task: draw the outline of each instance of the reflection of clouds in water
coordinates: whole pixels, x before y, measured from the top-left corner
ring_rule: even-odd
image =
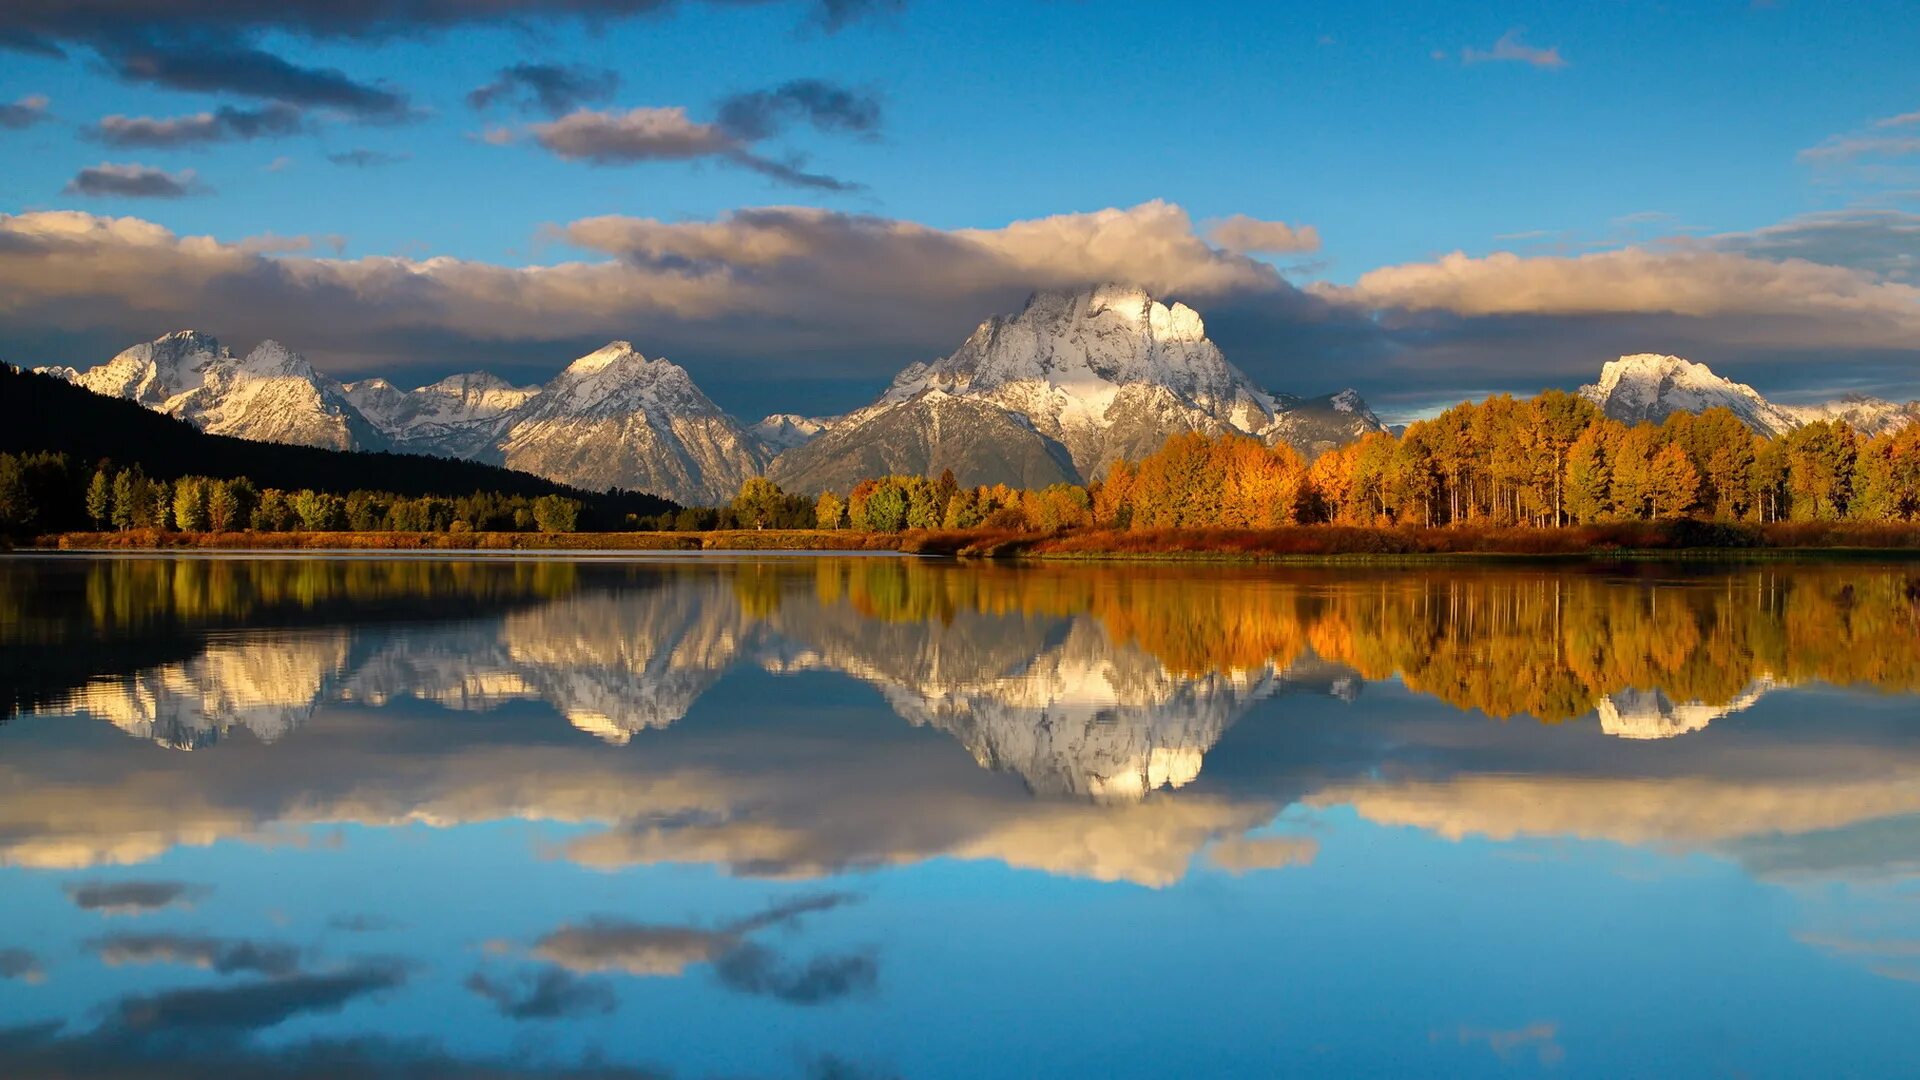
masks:
[[[206,969],[223,975],[248,972],[277,976],[292,974],[299,966],[299,950],[283,944],[176,934],[122,934],[96,939],[88,943],[103,962],[111,966],[138,964],[173,963]]]
[[[64,888],[68,896],[78,908],[106,915],[138,915],[173,907],[191,907],[211,890],[205,887],[166,881],[71,882]]]
[[[405,970],[394,964],[375,964],[332,972],[301,974],[210,988],[195,987],[125,998],[116,1003],[105,1026],[139,1032],[170,1032],[259,1030],[273,1027],[302,1014],[336,1012],[360,998],[398,987],[405,981]]]
[[[1460,1046],[1484,1046],[1504,1061],[1511,1061],[1519,1054],[1529,1051],[1541,1067],[1555,1067],[1564,1062],[1565,1051],[1558,1041],[1559,1023],[1542,1021],[1511,1029],[1493,1029],[1462,1026],[1452,1034]],[[1433,1037],[1437,1041],[1441,1034],[1436,1032]]]
[[[543,967],[535,970],[522,970],[507,978],[499,978],[483,972],[474,972],[462,983],[467,989],[492,1003],[501,1015],[513,1020],[548,1020],[609,1013],[617,1007],[618,1001],[613,989],[604,982],[580,977],[560,968]]]
[[[36,955],[29,950],[15,947],[0,948],[0,978],[20,981],[31,984],[37,984],[43,982],[45,978],[44,968]]]
[[[715,928],[644,923],[601,916],[562,926],[540,937],[532,947],[533,954],[571,972],[592,973],[614,972],[639,977],[678,977],[697,964],[710,964],[720,985],[737,992],[774,998],[791,1004],[812,1005],[873,991],[878,979],[877,958],[866,952],[815,956],[798,963],[751,939],[754,934],[777,926],[794,926],[802,916],[829,911],[858,900],[851,895],[835,893],[791,898],[762,911]]]
[[[1231,837],[1214,842],[1206,850],[1207,859],[1213,865],[1236,875],[1254,871],[1311,865],[1319,853],[1319,843],[1311,838],[1275,836]]]
[[[10,1080],[69,1080],[84,1076],[139,1078],[143,1080],[338,1080],[348,1077],[388,1080],[665,1080],[667,1073],[647,1068],[598,1063],[562,1066],[507,1059],[462,1057],[423,1041],[366,1037],[347,1040],[317,1040],[270,1047],[258,1046],[227,1033],[212,1032],[193,1040],[108,1029],[63,1034],[63,1024],[57,1021],[0,1030],[0,1070]]]

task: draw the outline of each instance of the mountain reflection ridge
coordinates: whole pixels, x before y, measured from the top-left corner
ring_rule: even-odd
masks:
[[[1700,734],[1715,719],[1817,681],[1909,694],[1914,684],[1915,578],[1903,567],[1789,567],[1624,577],[1528,571],[1375,574],[1100,567],[1016,568],[827,559],[819,562],[580,566],[514,582],[505,566],[470,574],[485,599],[443,616],[372,574],[391,617],[378,617],[308,564],[221,569],[259,599],[253,609],[219,600],[193,563],[159,574],[124,563],[68,564],[90,593],[129,596],[116,574],[164,584],[153,606],[52,620],[46,594],[10,591],[1,633],[101,658],[173,656],[88,675],[63,691],[47,686],[0,768],[0,862],[47,868],[142,862],[176,847],[327,823],[450,825],[515,817],[595,826],[558,842],[554,855],[591,868],[692,861],[755,877],[798,878],[946,856],[1159,887],[1179,880],[1198,856],[1234,870],[1302,864],[1310,844],[1252,835],[1288,805],[1350,807],[1363,818],[1453,837],[1562,835],[1716,849],[1775,868],[1861,858],[1852,829],[1889,829],[1920,811],[1920,746],[1864,711],[1845,725]],[[831,677],[793,691],[832,706],[795,711],[779,695],[685,719],[728,676]],[[65,714],[103,718],[146,741],[213,752],[159,756],[135,740],[35,739]],[[248,575],[320,574],[316,595],[348,599],[350,611],[283,601],[288,590]],[[1481,715],[1596,720],[1552,739],[1486,721]],[[528,704],[595,735],[591,741],[525,713]],[[915,730],[942,732],[967,753],[943,754]],[[1260,703],[1262,720],[1317,714],[1322,723],[1242,723]],[[1373,706],[1360,690],[1370,680],[1395,681]],[[1233,733],[1234,757],[1204,768]],[[909,723],[858,727],[888,713]]]
[[[1632,582],[1545,573],[1392,574],[1341,580],[1335,588],[1306,575],[985,568],[862,559],[803,566],[763,564],[624,569],[588,586],[550,572],[540,579],[540,597],[499,614],[442,621],[219,635],[188,659],[91,679],[59,701],[61,710],[104,718],[132,734],[180,749],[205,747],[236,727],[270,743],[331,702],[381,705],[406,696],[458,710],[488,710],[513,701],[543,701],[576,727],[612,744],[675,724],[731,667],[748,664],[776,674],[827,671],[868,683],[908,722],[949,733],[984,767],[1017,773],[1035,792],[1127,800],[1193,781],[1207,752],[1254,701],[1298,689],[1350,698],[1364,681],[1391,679],[1456,707],[1557,722],[1596,714],[1602,731],[1626,739],[1674,738],[1749,707],[1773,689],[1813,680],[1908,692],[1920,685],[1920,580],[1902,570],[1751,570],[1710,577]],[[235,570],[216,561],[181,562],[166,576],[118,560],[89,568],[88,595],[127,598],[126,576],[144,575],[160,606],[176,607],[183,592],[200,608]],[[312,563],[258,563],[254,576],[313,575]],[[277,596],[293,590],[248,582],[247,595]],[[480,576],[478,592],[498,592],[498,582]],[[353,590],[307,587],[322,596]]]

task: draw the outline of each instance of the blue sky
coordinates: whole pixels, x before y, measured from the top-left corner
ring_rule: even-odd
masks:
[[[87,0],[0,13],[0,103],[0,208],[13,245],[0,245],[0,355],[19,363],[92,363],[131,342],[191,324],[245,347],[273,335],[344,377],[373,372],[421,380],[479,366],[534,380],[611,336],[684,362],[721,403],[741,411],[836,411],[862,404],[901,365],[949,351],[978,320],[1076,277],[1130,276],[1207,314],[1227,354],[1274,388],[1313,393],[1353,382],[1389,412],[1413,413],[1468,394],[1577,384],[1619,351],[1680,352],[1786,398],[1846,389],[1920,397],[1920,118],[1920,20],[1899,3],[1222,3],[1180,6],[1040,0],[703,3],[513,1],[511,20],[472,18],[462,4],[362,5],[349,18],[316,1],[234,21],[215,0]],[[277,108],[289,132],[172,145],[111,143],[106,117],[177,118]],[[466,99],[515,64],[549,65],[598,89],[545,110],[507,89],[481,110]],[[1224,249],[1208,227],[1235,214],[1315,230],[1319,243],[1281,251]],[[770,266],[764,230],[734,228],[742,211],[771,206],[821,210]],[[1160,202],[1186,219],[1122,217],[1097,257],[1073,223]],[[651,223],[644,238],[585,244],[569,224],[606,217]],[[762,93],[760,129],[726,128],[722,101]],[[571,111],[608,120],[570,145],[541,130]],[[1064,237],[1003,243],[1009,223],[1058,218]],[[59,212],[145,222],[172,235],[156,241]],[[797,82],[844,97],[817,111],[780,94]],[[609,152],[606,140],[631,133],[644,108],[650,141]],[[594,267],[579,278],[527,270],[571,263]],[[899,241],[902,228],[931,230],[932,248]],[[265,56],[276,79],[244,77]]]

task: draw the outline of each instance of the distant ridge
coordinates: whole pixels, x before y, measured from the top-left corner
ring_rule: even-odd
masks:
[[[1868,436],[1899,430],[1920,418],[1920,402],[1896,403],[1858,395],[1812,406],[1781,406],[1770,401],[1752,387],[1717,375],[1708,366],[1675,356],[1649,353],[1623,356],[1604,365],[1598,382],[1581,387],[1579,393],[1600,407],[1607,416],[1625,423],[1659,422],[1676,412],[1698,413],[1713,408],[1726,408],[1758,434],[1780,436],[1817,420],[1839,419]]]
[[[0,452],[46,451],[64,453],[86,464],[109,458],[118,466],[140,465],[152,478],[169,479],[188,474],[225,478],[247,476],[262,487],[340,491],[366,487],[408,496],[469,494],[478,491],[533,496],[560,493],[617,516],[658,513],[674,505],[666,500],[635,492],[587,492],[527,473],[477,462],[384,452],[355,452],[259,441],[206,433],[191,424],[126,401],[105,397],[57,378],[0,364]]]
[[[217,434],[338,449],[391,450],[505,465],[586,489],[617,487],[655,492],[681,503],[723,503],[751,476],[767,474],[800,492],[847,487],[870,474],[954,471],[962,484],[1083,482],[1117,459],[1148,454],[1173,433],[1239,431],[1272,442],[1287,442],[1309,456],[1384,428],[1352,389],[1311,399],[1266,391],[1219,354],[1196,311],[1123,284],[1034,294],[1020,312],[987,320],[954,354],[934,364],[911,364],[871,406],[837,418],[778,413],[748,427],[718,408],[679,366],[618,340],[575,360],[543,386],[515,386],[487,373],[461,373],[409,391],[377,377],[344,384],[316,371],[302,356],[270,341],[239,358],[208,334],[185,329],[128,349],[94,368],[48,367],[41,370],[99,393],[134,401]]]

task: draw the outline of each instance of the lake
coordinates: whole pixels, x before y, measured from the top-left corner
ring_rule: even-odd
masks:
[[[1109,565],[972,565],[902,558],[568,559],[19,557],[0,561],[0,1072],[26,1076],[656,1076],[1883,1075],[1912,1073],[1920,1035],[1920,564],[1822,563],[1310,569]]]

